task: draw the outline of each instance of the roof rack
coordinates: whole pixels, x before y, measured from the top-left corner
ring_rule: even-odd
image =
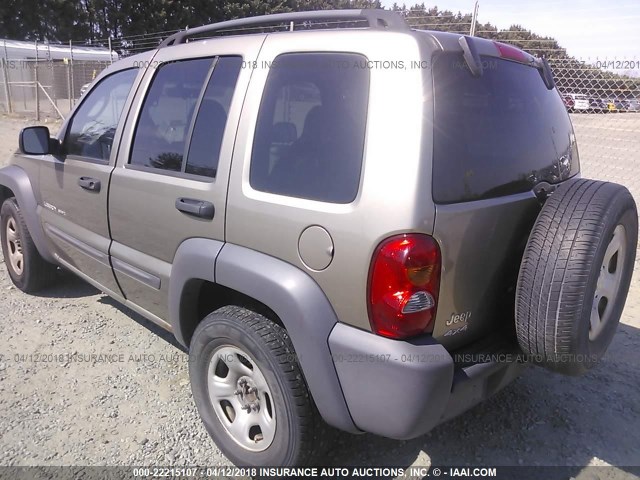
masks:
[[[185,43],[192,37],[231,29],[264,26],[272,26],[289,23],[293,31],[293,22],[352,21],[367,21],[369,28],[396,31],[406,31],[410,28],[403,18],[396,12],[379,9],[347,9],[343,10],[327,10],[300,12],[281,13],[237,19],[215,23],[175,33],[160,43],[159,48]]]

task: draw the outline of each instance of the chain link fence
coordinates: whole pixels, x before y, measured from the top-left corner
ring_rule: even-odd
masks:
[[[171,31],[116,39],[94,40],[90,42],[69,42],[65,44],[43,44],[4,40],[0,40],[0,112],[30,117],[40,120],[42,118],[65,118],[72,109],[88,85],[107,67],[118,59],[155,48],[162,39],[175,32]]]
[[[552,38],[538,36],[520,27],[500,30],[490,25],[477,22],[477,10],[472,14],[455,14],[435,9],[397,9],[413,28],[445,31],[482,37],[515,45],[534,55],[547,57],[552,67],[558,90],[574,124],[586,176],[609,178],[608,172],[624,170],[624,174],[637,181],[629,183],[640,185],[640,146],[640,58],[608,58],[582,59],[573,57]],[[166,31],[117,39],[94,40],[90,43],[70,42],[68,58],[51,60],[30,58],[18,60],[4,57],[0,66],[0,111],[39,117],[65,117],[80,96],[85,85],[89,83],[114,60],[152,49],[175,31]],[[74,58],[73,52],[86,47],[100,48],[113,53],[107,62]],[[640,199],[640,191],[633,193]]]
[[[572,59],[551,61],[559,91],[571,116],[578,143],[583,175],[587,177],[620,181],[624,179],[636,199],[640,200],[640,108],[640,60],[632,59],[597,59],[582,63]]]
[[[70,61],[23,59],[2,59],[0,61],[1,76],[0,81],[0,93],[2,109],[5,113],[15,114],[32,117],[36,119],[51,117],[64,118],[73,107],[81,94],[83,86],[91,82],[111,62],[82,60],[74,62]]]

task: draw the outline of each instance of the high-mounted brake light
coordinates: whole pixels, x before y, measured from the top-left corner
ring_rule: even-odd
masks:
[[[550,66],[546,58],[536,58],[514,46],[494,41],[494,44],[501,56],[499,57],[535,66],[540,73],[547,89],[552,90],[556,86]]]
[[[526,53],[519,49],[513,46],[499,42],[493,42],[500,54],[502,58],[508,59],[524,63],[529,63],[534,59]]]
[[[370,324],[374,332],[380,335],[397,339],[407,338],[432,331],[436,311],[439,288],[441,259],[438,245],[432,237],[421,234],[405,234],[392,237],[382,242],[374,253],[370,270],[368,287]]]

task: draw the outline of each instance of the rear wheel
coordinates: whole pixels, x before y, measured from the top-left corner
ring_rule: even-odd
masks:
[[[196,405],[207,430],[222,452],[236,465],[263,466],[308,464],[318,461],[327,448],[328,430],[314,404],[297,361],[294,350],[286,330],[257,313],[236,306],[228,306],[211,313],[200,324],[194,334],[189,351],[191,387]]]
[[[635,202],[626,188],[617,184],[577,178],[561,185],[546,202],[537,219],[525,250],[520,270],[516,295],[516,330],[521,349],[530,356],[533,362],[558,372],[575,375],[583,373],[595,365],[605,352],[614,336],[626,299],[634,266],[638,233],[638,220]]]
[[[11,197],[5,200],[0,210],[0,233],[4,260],[10,277],[16,287],[27,293],[33,293],[51,284],[55,275],[56,267],[43,259],[39,253],[31,237],[15,197]]]

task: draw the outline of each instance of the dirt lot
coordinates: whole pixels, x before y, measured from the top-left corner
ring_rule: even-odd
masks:
[[[27,296],[14,289],[2,265],[0,275],[0,465],[226,465],[226,461],[207,436],[198,418],[189,388],[186,355],[154,326],[69,274],[61,275],[59,284],[35,296]],[[602,478],[634,478],[628,467],[640,465],[640,278],[637,271],[620,327],[607,356],[599,366],[583,378],[566,378],[532,367],[519,380],[492,399],[416,440],[398,442],[367,435],[356,437],[340,435],[326,462],[335,465],[542,465],[575,466],[575,475],[586,465],[614,465]],[[583,175],[626,183],[640,200],[640,114],[635,125],[621,116],[578,116],[574,118],[583,160]],[[0,117],[0,164],[15,149],[18,130],[29,122]],[[53,355],[77,353],[84,362],[57,362]]]

